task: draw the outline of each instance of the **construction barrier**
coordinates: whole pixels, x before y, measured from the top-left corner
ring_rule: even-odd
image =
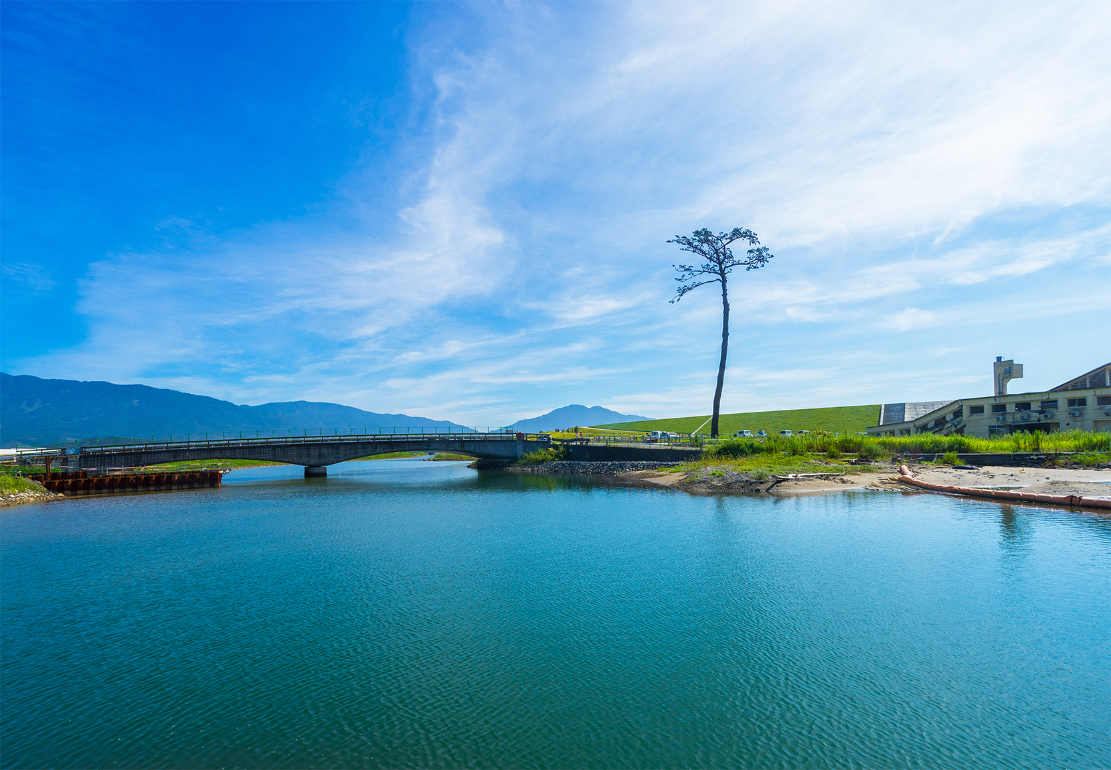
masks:
[[[222,473],[218,470],[171,473],[114,473],[99,475],[90,475],[84,471],[68,472],[55,472],[48,474],[31,474],[26,477],[39,482],[49,491],[69,496],[80,495],[115,494],[135,492],[149,492],[212,488],[222,486]]]

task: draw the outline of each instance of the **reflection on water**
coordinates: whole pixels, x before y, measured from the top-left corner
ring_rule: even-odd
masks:
[[[741,766],[862,767],[1109,766],[1107,683],[1111,543],[1108,517],[933,496],[855,493],[787,498],[696,497],[590,479],[471,471],[462,463],[397,460],[333,465],[327,479],[305,479],[299,466],[235,471],[222,489],[82,500],[8,510],[0,521],[0,618],[4,764],[17,767],[180,766]]]
[[[1030,540],[1032,533],[1032,522],[1026,520],[1025,516],[1019,514],[1012,505],[1002,504],[1000,508],[1000,527],[1004,549],[1012,553],[1018,553],[1024,551]]]

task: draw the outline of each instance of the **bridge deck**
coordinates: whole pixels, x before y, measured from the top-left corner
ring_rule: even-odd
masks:
[[[240,459],[303,465],[307,468],[317,468],[361,457],[403,451],[444,451],[470,455],[482,459],[513,461],[526,453],[549,447],[551,442],[504,434],[451,434],[361,435],[247,438],[138,443],[125,445],[83,446],[78,452],[60,457],[58,464],[74,468],[102,469],[112,467],[138,467],[164,463],[224,459]]]

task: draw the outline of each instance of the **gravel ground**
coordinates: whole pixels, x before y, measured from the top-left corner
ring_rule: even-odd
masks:
[[[6,507],[28,503],[43,502],[64,499],[64,495],[52,493],[44,489],[40,491],[30,491],[14,493],[0,497],[0,507]]]

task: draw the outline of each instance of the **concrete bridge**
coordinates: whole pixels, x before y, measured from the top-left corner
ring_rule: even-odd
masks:
[[[55,459],[56,466],[103,471],[110,468],[137,467],[174,462],[233,459],[254,460],[305,466],[306,477],[326,476],[326,466],[361,457],[394,452],[418,451],[459,453],[485,460],[513,461],[528,453],[549,448],[551,444],[549,437],[507,433],[467,433],[463,434],[352,435],[223,439],[156,442],[106,446],[83,446],[78,449],[66,450]]]

